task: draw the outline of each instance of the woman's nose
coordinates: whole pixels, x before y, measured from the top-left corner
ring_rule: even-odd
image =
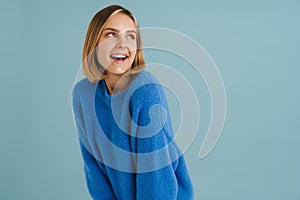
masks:
[[[122,48],[122,49],[127,47],[126,43],[125,42],[125,38],[121,37],[118,38],[117,48]]]

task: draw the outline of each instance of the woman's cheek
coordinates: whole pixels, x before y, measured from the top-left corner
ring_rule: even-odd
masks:
[[[112,44],[109,44],[112,42],[104,41],[106,42],[99,43],[97,47],[96,46],[97,58],[99,62],[104,68],[108,66],[111,63],[107,63],[109,62],[111,47]]]

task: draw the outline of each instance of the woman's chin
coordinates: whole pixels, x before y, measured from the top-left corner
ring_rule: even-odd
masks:
[[[116,75],[122,75],[126,73],[129,69],[123,69],[125,68],[119,69],[115,68],[113,69],[109,69],[105,70],[107,71],[107,74]]]

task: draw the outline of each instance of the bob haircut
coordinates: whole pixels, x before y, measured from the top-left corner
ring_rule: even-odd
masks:
[[[136,27],[137,35],[137,46],[136,55],[130,70],[126,73],[132,74],[137,73],[145,68],[145,64],[144,53],[142,48],[142,44],[141,37],[137,21],[136,19],[130,11],[118,5],[111,5],[97,12],[91,21],[88,27],[83,48],[82,55],[82,65],[83,73],[86,75],[90,82],[95,82],[104,79],[106,73],[104,68],[99,63],[96,55],[95,48],[98,44],[101,35],[103,30],[103,28],[110,17],[118,13],[123,13],[130,17],[133,21]]]

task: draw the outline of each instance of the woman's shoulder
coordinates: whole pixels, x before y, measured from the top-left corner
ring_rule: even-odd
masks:
[[[144,69],[145,70],[140,71],[138,75],[140,76],[140,78],[146,79],[150,81],[156,81],[157,83],[157,79],[156,78],[151,72]]]
[[[88,79],[89,78],[84,78],[80,80],[75,83],[73,87],[72,92],[73,96],[76,95],[82,95],[84,93],[89,92],[95,89],[96,84],[97,85],[96,81],[95,83],[91,83]]]
[[[162,86],[156,78],[151,72],[144,70],[138,73],[137,80],[135,80],[134,87],[134,96],[140,100],[145,101],[151,101],[155,100],[155,102],[160,99],[164,98],[164,94]]]

